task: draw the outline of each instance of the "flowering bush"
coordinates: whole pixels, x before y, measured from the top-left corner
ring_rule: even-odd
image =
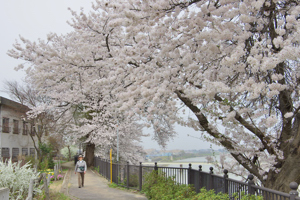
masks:
[[[31,166],[30,162],[28,162],[23,166],[21,168],[21,162],[16,163],[12,163],[11,159],[10,159],[6,161],[8,162],[2,162],[2,160],[0,160],[0,188],[3,187],[9,188],[10,192],[9,195],[9,199],[14,200],[22,199],[26,199],[30,182],[30,179],[34,179],[39,177],[39,173],[35,173],[33,168],[31,168]],[[34,189],[33,189],[35,193],[40,193],[41,191],[39,187],[35,186],[34,185]]]
[[[55,180],[55,176],[53,174],[50,176],[50,180],[53,181]],[[64,177],[60,174],[58,175],[57,176],[57,180],[60,180]]]
[[[63,177],[60,173],[57,177],[57,180],[61,180]]]

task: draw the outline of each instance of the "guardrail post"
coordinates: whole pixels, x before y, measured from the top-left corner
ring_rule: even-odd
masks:
[[[202,165],[199,165],[199,193],[201,189],[203,187],[202,176]]]
[[[47,184],[50,185],[51,178],[50,174],[48,174],[47,179]]]
[[[97,173],[102,174],[100,173],[102,168],[101,164],[102,162],[100,158],[99,157],[97,162],[98,164],[98,170],[99,172]]]
[[[103,159],[103,164],[102,162],[103,166],[103,175],[106,179],[106,161],[107,160]]]
[[[109,165],[109,161],[110,160],[106,159],[106,178],[109,179],[109,172],[110,170]]]
[[[103,175],[102,174],[103,168],[102,163],[102,159],[99,159],[99,174]]]
[[[127,187],[129,190],[129,162],[127,160]]]
[[[44,184],[45,198],[46,200],[50,200],[50,196],[49,189],[47,182],[46,174],[44,172],[43,175],[43,180]]]
[[[154,170],[157,171],[158,171],[158,169],[157,162],[155,162]]]
[[[210,169],[210,173],[209,171],[210,176],[208,177],[210,177],[209,186],[209,190],[214,189],[213,187],[214,183],[213,176],[212,177],[213,171],[213,167],[208,168]]]
[[[290,196],[290,200],[295,200],[296,198],[297,196],[298,198],[298,193],[297,188],[298,190],[298,184],[295,182],[291,182],[289,185],[291,189],[290,193],[289,191]]]
[[[192,164],[190,163],[189,162],[188,173],[188,181],[187,182],[188,184],[192,184],[191,181],[191,171],[192,167],[191,169]]]
[[[54,179],[56,182],[57,172],[57,164],[55,164],[54,167]]]
[[[105,167],[104,172],[104,176],[107,180],[107,162],[105,158],[104,160],[104,169]]]
[[[99,169],[101,172],[102,177],[104,173],[104,163],[103,165],[104,162],[102,158],[100,161],[100,167]]]
[[[142,189],[142,162],[140,162],[139,171],[139,191],[143,190]]]
[[[224,179],[224,193],[228,194],[228,171],[229,170],[225,169],[224,169],[223,173],[224,171],[224,177],[223,175]]]
[[[3,200],[9,200],[9,188],[3,188],[5,187],[1,188],[0,189],[0,199]],[[29,198],[25,199],[27,200]]]
[[[248,190],[249,194],[254,195],[255,193],[255,191],[253,187],[251,186],[256,184],[254,183],[253,178],[254,180],[254,176],[251,174],[249,174],[248,177],[249,181],[248,179]]]
[[[119,162],[117,162],[117,184],[119,184],[119,178],[121,180],[120,172],[118,171],[120,171],[119,168]]]
[[[32,200],[33,198],[33,192],[34,182],[35,180],[34,179],[30,179],[29,189],[28,194],[28,196],[26,200]]]

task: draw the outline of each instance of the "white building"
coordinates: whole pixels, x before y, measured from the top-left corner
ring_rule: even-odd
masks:
[[[24,156],[30,155],[36,157],[36,153],[32,139],[30,135],[31,133],[36,142],[35,132],[31,124],[25,121],[24,120],[27,111],[29,111],[28,107],[14,101],[5,98],[0,96],[0,149],[1,149],[0,153],[0,157],[3,159],[12,158],[13,161],[17,161],[19,155],[26,155]]]

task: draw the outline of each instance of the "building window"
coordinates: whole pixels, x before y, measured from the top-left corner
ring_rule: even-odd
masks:
[[[18,160],[19,152],[19,148],[12,148],[12,160],[13,162],[17,162]]]
[[[3,159],[4,162],[5,160],[10,158],[9,148],[2,148],[1,151],[1,155]]]
[[[22,155],[27,156],[28,156],[28,148],[22,148]]]
[[[9,133],[10,131],[9,122],[9,118],[7,118],[3,117],[2,130],[3,133]]]
[[[19,121],[14,119],[13,122],[13,134],[19,134]]]
[[[23,130],[22,134],[25,135],[29,134],[28,133],[28,125],[24,120],[23,125]]]
[[[34,158],[35,154],[35,148],[30,148],[30,156],[33,156]]]

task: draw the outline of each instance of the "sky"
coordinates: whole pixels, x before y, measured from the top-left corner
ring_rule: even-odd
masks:
[[[4,81],[17,81],[21,83],[25,78],[25,71],[15,71],[14,68],[23,62],[7,56],[7,51],[13,48],[13,45],[20,35],[32,41],[35,41],[40,38],[45,39],[47,34],[51,32],[59,34],[64,34],[73,30],[67,23],[67,21],[71,21],[72,16],[68,8],[79,12],[82,7],[86,13],[90,10],[93,0],[53,0],[49,1],[33,0],[15,0],[11,1],[1,1],[0,6],[0,25],[1,29],[0,34],[0,96],[10,98],[7,94],[3,92]],[[211,144],[199,138],[199,133],[190,128],[176,126],[176,130],[178,134],[174,139],[169,142],[166,148],[167,150],[178,149],[188,150],[191,149],[209,149]],[[156,142],[152,140],[151,136],[143,139],[143,145],[145,149],[155,148],[156,149],[160,149]],[[220,147],[213,145],[212,149],[219,149]],[[151,133],[151,131],[147,131],[146,133]]]

